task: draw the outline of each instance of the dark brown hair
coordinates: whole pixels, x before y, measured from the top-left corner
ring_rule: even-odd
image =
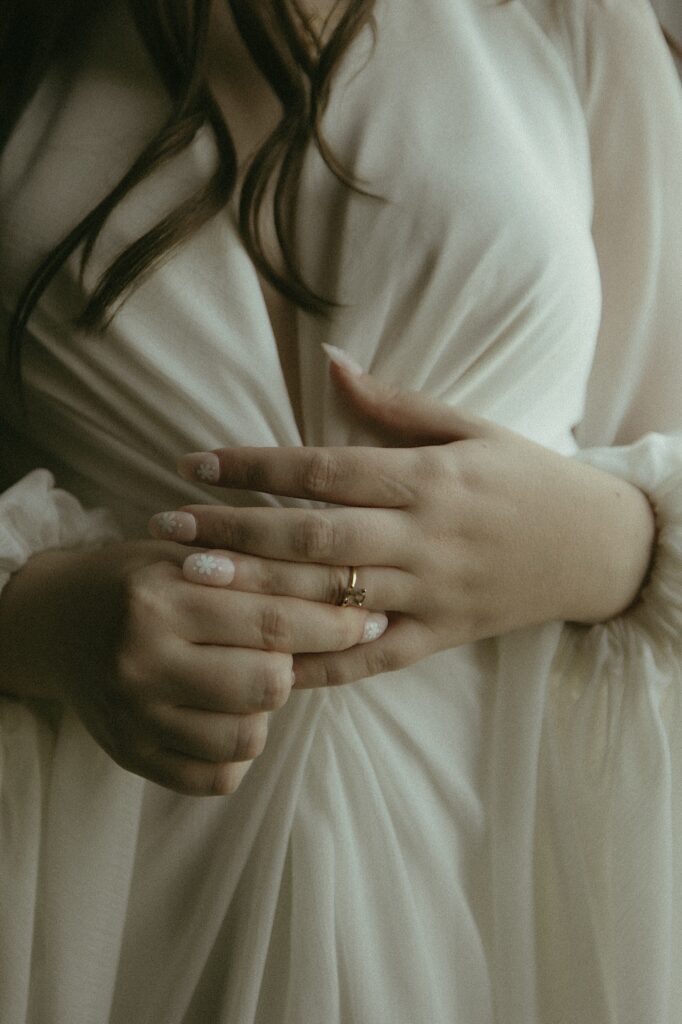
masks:
[[[202,124],[211,126],[218,154],[217,169],[205,184],[115,258],[97,283],[76,323],[81,329],[96,330],[108,322],[116,306],[136,282],[226,205],[235,190],[237,174],[236,153],[229,129],[205,81],[204,64],[211,0],[126,0],[134,22],[171,100],[171,114],[112,191],[42,260],[20,297],[10,329],[8,361],[15,383],[20,387],[20,344],[27,322],[38,300],[66,259],[80,247],[81,279],[98,237],[113,209],[134,186],[189,145]],[[345,51],[367,23],[375,30],[372,14],[375,0],[341,0],[344,8],[329,33],[315,32],[297,0],[225,0],[254,61],[282,104],[282,119],[251,160],[239,194],[239,232],[256,267],[275,288],[303,309],[323,316],[336,302],[313,291],[301,276],[294,249],[293,219],[304,154],[312,140],[331,172],[349,188],[371,196],[343,167],[325,140],[321,124],[335,72]],[[0,152],[57,54],[63,59],[74,39],[83,38],[105,9],[105,0],[15,0],[5,3],[0,18],[0,66],[9,70],[0,100]],[[284,273],[277,272],[262,240],[260,212],[273,179],[272,215]]]
[[[20,297],[10,329],[8,359],[10,371],[20,393],[20,344],[27,322],[39,298],[66,259],[81,246],[81,278],[101,230],[118,202],[139,182],[190,145],[199,127],[208,123],[213,133],[219,157],[215,173],[201,188],[115,258],[96,285],[76,323],[81,328],[95,330],[107,323],[118,303],[144,275],[227,204],[235,189],[237,172],[235,151],[230,131],[205,81],[204,61],[211,0],[126,0],[137,28],[172,102],[171,114],[112,191],[40,263]],[[375,0],[337,0],[343,11],[324,41],[309,25],[298,0],[221,0],[229,5],[238,30],[258,67],[281,102],[283,112],[279,124],[252,159],[239,196],[239,232],[256,267],[275,288],[299,306],[318,315],[326,315],[336,302],[313,291],[301,277],[294,249],[293,219],[304,154],[311,140],[334,175],[354,191],[371,196],[341,165],[326,143],[321,125],[335,71],[348,47],[367,23],[375,30],[373,11]],[[4,69],[0,101],[0,153],[57,54],[62,58],[108,8],[105,0],[3,0],[0,16],[0,66]],[[278,273],[266,252],[260,232],[260,213],[272,180],[275,184],[272,215],[285,274]],[[664,30],[669,47],[682,59],[682,47]]]

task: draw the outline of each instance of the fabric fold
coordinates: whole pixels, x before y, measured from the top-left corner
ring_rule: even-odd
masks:
[[[680,998],[678,973],[680,924],[679,860],[682,804],[676,780],[682,777],[681,711],[682,679],[682,436],[650,433],[630,446],[581,450],[576,458],[632,482],[647,494],[657,514],[658,536],[650,577],[637,602],[621,616],[595,626],[564,625],[550,672],[540,761],[536,858],[537,889],[545,895],[539,906],[539,933],[551,951],[552,969],[540,971],[542,1012],[547,1020],[569,1004],[569,997],[586,968],[576,950],[590,951],[592,1013],[605,1022],[668,1020]],[[563,1019],[579,1022],[587,1007],[576,1006],[575,1016]],[[651,981],[645,988],[640,984],[643,975]],[[602,1005],[594,1006],[598,991]]]

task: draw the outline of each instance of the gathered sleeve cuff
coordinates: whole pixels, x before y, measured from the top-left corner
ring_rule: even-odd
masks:
[[[103,509],[85,510],[73,495],[56,487],[54,477],[47,469],[35,469],[0,496],[0,592],[7,583],[12,573],[17,571],[34,555],[49,549],[92,546],[118,540],[120,534],[110,513]]]
[[[537,920],[552,955],[552,977],[561,993],[569,991],[574,979],[571,963],[578,948],[592,975],[591,998],[596,1016],[603,1021],[673,1021],[682,993],[680,958],[682,947],[682,619],[682,434],[649,433],[627,446],[583,449],[574,457],[630,482],[647,494],[656,515],[657,533],[648,577],[636,601],[621,614],[605,622],[589,625],[566,622],[546,653],[551,653],[547,693],[534,695],[543,717],[538,752],[537,832],[532,861],[543,883],[545,896]],[[518,677],[533,652],[520,642],[507,653],[505,667],[515,669]]]

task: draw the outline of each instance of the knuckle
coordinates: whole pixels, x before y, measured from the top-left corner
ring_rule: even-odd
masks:
[[[109,680],[110,692],[114,699],[133,707],[138,715],[147,714],[147,702],[158,698],[166,688],[170,677],[169,672],[175,655],[173,646],[165,639],[148,633],[126,638],[113,655],[113,671]]]
[[[336,549],[336,529],[330,518],[320,513],[309,513],[295,532],[293,540],[294,552],[298,556],[312,562],[323,561],[333,554]]]
[[[417,450],[414,455],[415,463],[415,476],[424,482],[440,478],[443,474],[446,458],[442,449],[436,446],[424,447]]]
[[[131,574],[126,580],[124,596],[124,619],[127,629],[131,632],[138,628],[146,628],[150,621],[158,618],[162,608],[162,598],[163,590],[144,568]]]
[[[111,682],[112,696],[118,699],[128,699],[133,698],[148,687],[150,681],[149,674],[149,667],[142,651],[138,645],[125,644],[114,656],[114,670]]]
[[[267,490],[267,473],[264,466],[256,461],[250,461],[244,468],[244,489],[252,491],[261,492]]]
[[[370,646],[365,653],[366,677],[370,677],[387,673],[397,670],[402,664],[398,650],[392,648],[377,646]]]
[[[250,761],[259,756],[264,750],[267,737],[267,718],[265,714],[241,715],[237,724],[235,748],[230,761]]]
[[[279,605],[269,602],[262,610],[258,629],[260,641],[264,650],[273,651],[287,651],[291,644],[291,631],[286,617]]]
[[[318,684],[323,687],[336,687],[341,685],[347,681],[346,676],[338,665],[331,659],[322,659],[319,668],[321,677]]]
[[[481,449],[477,441],[468,441],[455,451],[450,446],[446,446],[443,450],[444,465],[450,479],[460,492],[468,493],[475,496],[486,490],[489,472],[486,466],[486,460],[480,458]],[[484,448],[487,442],[483,442]]]
[[[285,665],[278,661],[275,665],[271,662],[266,666],[258,701],[260,710],[267,711],[275,710],[283,706],[289,698],[292,684],[292,658]]]
[[[395,476],[386,474],[381,475],[380,482],[383,488],[388,502],[397,507],[410,507],[419,499],[421,491],[418,473],[409,472],[399,478]]]
[[[124,583],[124,592],[115,627],[119,638],[120,647],[133,659],[149,650],[150,638],[158,639],[162,634],[167,634],[172,617],[173,599],[171,591],[174,582],[166,576],[144,570],[159,568],[158,564],[132,574]]]
[[[212,774],[209,788],[206,795],[221,796],[228,796],[234,794],[238,788],[243,778],[245,773],[232,764],[219,764],[215,766]]]
[[[277,563],[269,559],[260,559],[255,564],[255,581],[258,592],[271,595],[279,593],[281,588],[281,569]]]
[[[210,519],[210,534],[213,543],[223,548],[239,551],[244,548],[248,540],[248,531],[244,522],[228,511],[221,509],[219,513]]]
[[[302,496],[311,498],[323,496],[333,491],[339,477],[339,458],[326,450],[312,451],[304,461],[300,471],[300,485]]]

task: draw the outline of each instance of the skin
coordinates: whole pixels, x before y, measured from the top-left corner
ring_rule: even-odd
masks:
[[[304,448],[218,449],[219,485],[324,501],[340,506],[329,510],[186,506],[185,535],[199,544],[221,549],[236,564],[231,589],[298,596],[310,601],[334,602],[347,584],[349,565],[358,566],[358,583],[368,591],[365,607],[389,612],[390,627],[376,642],[340,652],[303,653],[293,658],[297,688],[341,684],[404,667],[437,651],[553,620],[593,624],[623,613],[635,601],[650,562],[655,531],[654,514],[644,493],[627,482],[556,453],[490,421],[469,416],[419,394],[392,390],[366,374],[358,376],[337,364],[331,371],[349,409],[373,427],[387,447],[322,449]],[[199,454],[181,461],[180,471],[191,478],[207,456]]]
[[[266,743],[268,713],[284,705],[295,687],[337,685],[409,665],[433,652],[553,619],[591,623],[619,614],[635,599],[650,560],[654,531],[653,514],[644,494],[626,482],[558,454],[485,420],[469,417],[420,395],[398,392],[335,365],[331,371],[349,409],[372,425],[386,447],[337,449],[219,449],[221,484],[340,503],[330,511],[192,506],[184,509],[184,542],[149,540],[84,550],[49,551],[32,557],[12,578],[0,597],[0,693],[59,700],[72,708],[98,743],[122,767],[188,796],[232,794]],[[229,550],[237,570],[229,585],[197,584],[196,557],[212,545]],[[351,564],[359,566],[359,584],[368,590],[367,608],[337,607]],[[379,639],[362,642],[377,610],[389,611],[390,626]],[[194,544],[188,548],[187,521],[195,524]],[[185,474],[202,461],[192,457],[182,463]]]
[[[335,364],[331,371],[351,413],[373,426],[378,445],[361,449],[225,449],[218,452],[221,485],[336,502],[335,510],[233,509],[202,505],[188,509],[184,535],[84,550],[49,551],[32,557],[12,578],[0,597],[0,692],[10,696],[55,699],[69,706],[104,750],[123,768],[189,796],[232,794],[266,743],[268,715],[288,701],[293,683],[298,687],[337,685],[406,666],[436,651],[550,620],[603,621],[623,611],[635,598],[649,563],[654,533],[653,515],[645,496],[630,484],[563,457],[487,421],[471,417],[419,395],[398,392]],[[247,152],[257,138],[258,112],[244,107],[243,97],[257,98],[257,88],[239,89],[251,70],[219,60],[215,70],[216,91],[237,134],[237,152]],[[234,578],[223,586],[201,586],[191,559],[207,548],[226,548],[236,564]],[[359,566],[359,584],[368,590],[366,608],[340,608],[335,604],[347,583],[349,565]],[[290,314],[278,298],[265,294],[285,370],[291,369],[284,325]],[[385,611],[391,621],[383,636],[365,643],[367,625],[386,624]],[[235,68],[235,80],[225,80],[224,67]]]
[[[123,768],[187,795],[222,795],[234,792],[253,758],[262,752],[267,734],[267,713],[284,705],[293,684],[292,653],[300,651],[320,651],[360,644],[371,612],[266,595],[231,593],[186,582],[181,568],[188,549],[172,542],[140,541],[92,549],[49,551],[32,557],[3,590],[0,602],[0,692],[11,696],[55,699],[71,707],[100,746]]]

